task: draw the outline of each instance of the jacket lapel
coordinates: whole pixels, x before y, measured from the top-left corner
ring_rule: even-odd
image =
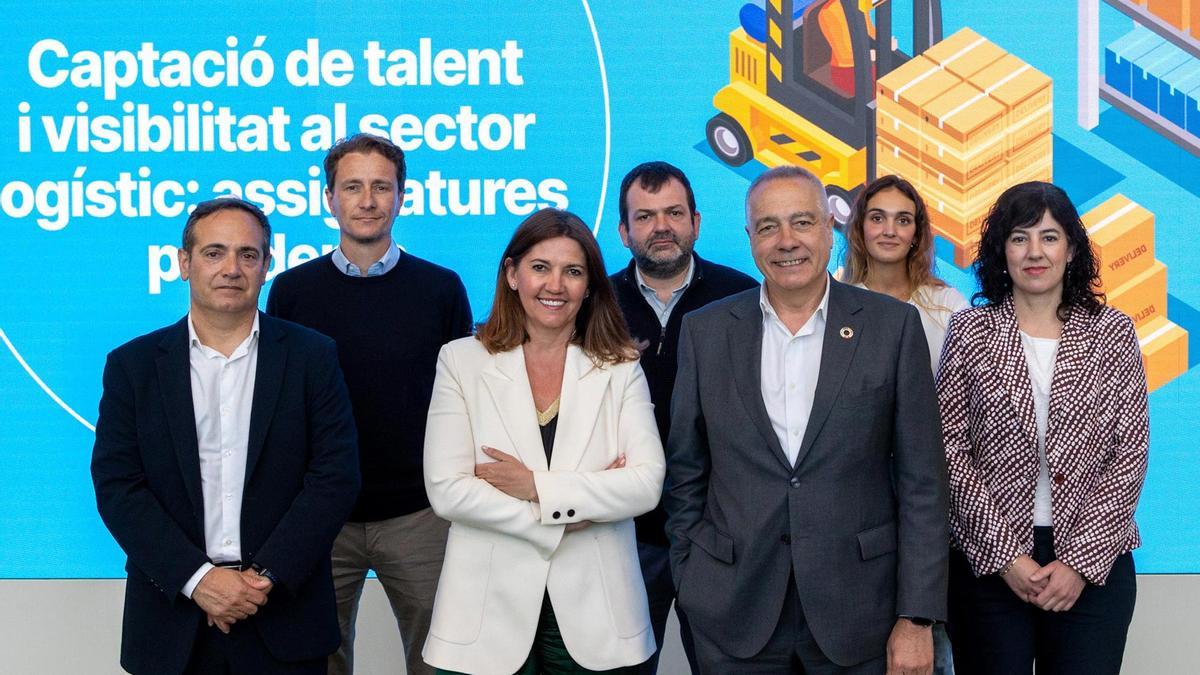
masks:
[[[192,401],[187,316],[169,329],[159,346],[161,352],[156,361],[157,373],[167,423],[187,495],[192,504],[199,534],[204,532],[204,507],[201,485],[194,403]]]
[[[1037,447],[1036,421],[1031,383],[1028,374],[1028,367],[1011,298],[998,305],[994,314],[995,339],[989,340],[985,348],[991,360],[992,371],[1005,390],[1006,396],[1013,408],[1022,432],[1029,447]]]
[[[1057,425],[1070,410],[1075,409],[1084,401],[1089,400],[1079,389],[1081,382],[1095,382],[1095,377],[1085,377],[1084,371],[1092,361],[1090,351],[1095,347],[1093,340],[1088,339],[1090,324],[1089,318],[1084,311],[1076,309],[1071,314],[1063,328],[1053,371],[1050,396],[1050,415],[1047,422],[1047,452],[1051,452],[1051,444],[1049,440]]]
[[[818,378],[808,422],[795,464],[799,467],[812,447],[830,413],[833,403],[837,400],[852,362],[864,328],[860,314],[861,306],[846,294],[843,285],[829,278],[830,289]],[[847,337],[843,337],[845,329],[849,329]]]
[[[535,471],[548,469],[547,463],[536,418],[536,411],[524,361],[523,349],[518,347],[509,351],[494,355],[489,364],[482,372],[483,381],[499,414],[500,420],[513,444],[513,448],[497,448],[516,456],[528,468]]]
[[[260,321],[256,372],[249,431],[245,477],[245,486],[249,484],[256,463],[261,455],[265,441],[277,404],[283,379],[287,355],[286,334],[276,320],[260,313]]]
[[[792,467],[776,436],[762,397],[761,366],[763,331],[763,316],[759,304],[760,294],[746,293],[745,299],[731,306],[730,311],[734,319],[728,334],[730,362],[739,398],[757,431],[777,459],[791,472]]]
[[[560,409],[550,464],[555,470],[576,470],[582,459],[599,417],[602,401],[608,387],[610,371],[597,367],[587,355],[576,345],[570,345],[567,354],[560,394]]]

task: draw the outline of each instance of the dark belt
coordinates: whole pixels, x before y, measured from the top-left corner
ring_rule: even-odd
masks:
[[[229,569],[237,571],[241,571],[248,568],[240,561],[230,561],[226,562],[217,562],[211,563],[216,567],[224,569]]]

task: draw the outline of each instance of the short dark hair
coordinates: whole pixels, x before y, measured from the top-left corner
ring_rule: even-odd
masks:
[[[395,167],[398,187],[402,194],[405,186],[406,172],[405,153],[387,138],[364,133],[359,133],[339,140],[329,150],[324,161],[324,170],[326,175],[327,189],[333,190],[336,177],[337,165],[344,156],[350,153],[359,153],[364,154],[375,153],[379,154],[391,162]]]
[[[197,205],[186,221],[182,236],[182,249],[190,254],[195,242],[195,226],[198,221],[215,213],[225,210],[240,210],[253,216],[261,228],[263,233],[262,248],[261,253],[265,261],[269,255],[270,249],[271,229],[267,216],[257,205],[243,199],[229,196],[206,200]]]
[[[1075,207],[1063,189],[1050,183],[1034,181],[1014,185],[1002,193],[983,221],[981,239],[973,269],[981,290],[973,296],[973,303],[1000,304],[1012,295],[1013,285],[1007,266],[1006,241],[1013,230],[1034,225],[1048,212],[1063,229],[1074,254],[1064,273],[1062,298],[1057,310],[1058,319],[1066,321],[1072,308],[1078,307],[1094,313],[1105,304],[1105,295],[1100,292],[1099,261],[1093,251],[1084,226]]]
[[[628,212],[627,195],[635,180],[643,190],[656,194],[671,179],[677,180],[684,187],[690,212],[694,216],[696,209],[694,193],[689,181],[685,174],[678,168],[666,162],[660,161],[651,161],[640,164],[632,169],[623,179],[620,187],[619,198],[619,223],[628,224]]]
[[[476,337],[490,353],[504,352],[518,347],[529,339],[525,327],[525,313],[518,295],[507,283],[507,270],[519,263],[537,243],[559,237],[566,237],[578,243],[583,251],[587,274],[588,292],[575,318],[575,330],[570,342],[579,346],[594,362],[610,364],[636,360],[638,356],[608,277],[600,249],[591,231],[577,215],[563,210],[544,208],[527,217],[516,229],[502,256],[498,267],[492,307],[487,320],[479,326]]]

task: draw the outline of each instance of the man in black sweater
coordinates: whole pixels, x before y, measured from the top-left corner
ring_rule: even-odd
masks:
[[[361,134],[338,141],[325,157],[326,199],[341,231],[338,249],[276,277],[267,302],[267,313],[316,329],[335,340],[358,428],[362,488],[352,513],[333,544],[332,565],[342,643],[329,662],[330,675],[352,673],[354,625],[365,575],[374,568],[388,597],[400,629],[409,674],[433,673],[420,656],[427,633],[449,525],[432,512],[424,489],[422,459],[425,428],[439,350],[445,342],[470,334],[472,318],[465,289],[456,273],[399,250],[391,237],[392,226],[404,198],[405,164],[402,151],[386,139]]]
[[[758,285],[752,278],[736,270],[703,260],[692,251],[699,234],[700,220],[690,182],[681,170],[665,162],[647,162],[636,167],[621,181],[619,234],[634,256],[627,268],[611,276],[617,299],[641,354],[640,363],[646,375],[658,427],[664,446],[670,424],[670,401],[676,375],[677,349],[683,315],[711,302]],[[669,547],[665,532],[665,512],[660,504],[655,510],[635,519],[639,554],[650,606],[651,620],[659,651],[641,667],[641,673],[656,674],[666,621],[676,592],[669,566]],[[684,648],[693,672],[697,671],[687,619],[676,607]]]

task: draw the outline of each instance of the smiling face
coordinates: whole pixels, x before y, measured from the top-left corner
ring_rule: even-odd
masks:
[[[575,319],[588,292],[588,273],[583,249],[575,240],[561,236],[541,241],[535,245],[518,261],[506,263],[506,275],[509,286],[518,294],[525,317],[526,332],[530,335],[555,336],[565,333],[569,336],[574,329]]]
[[[1061,225],[1046,211],[1038,222],[1028,226],[1015,228],[1009,234],[1005,244],[1005,251],[1008,274],[1012,280],[1014,300],[1023,296],[1030,298],[1050,294],[1057,302],[1061,301],[1066,265],[1073,259],[1074,252]]]
[[[869,199],[863,222],[863,238],[868,256],[875,262],[890,265],[904,262],[912,248],[916,234],[916,204],[896,188],[887,188],[877,193]]]
[[[343,237],[361,245],[369,245],[391,237],[392,226],[403,200],[403,191],[397,180],[396,166],[382,154],[350,152],[340,159],[337,164],[334,185],[325,192],[330,211],[337,220]]]
[[[189,282],[192,312],[206,315],[250,316],[257,311],[258,297],[267,272],[269,255],[262,250],[263,228],[251,214],[236,208],[225,208],[217,211],[195,222],[193,243],[190,250],[180,250],[178,255],[181,277]]]
[[[797,178],[778,178],[764,183],[752,192],[747,201],[747,228],[756,265],[762,274],[769,293],[807,298],[823,293],[826,273],[832,246],[832,216],[823,215],[819,190],[814,186]]]
[[[637,266],[644,275],[656,278],[669,278],[684,271],[690,262],[694,244],[699,235],[700,214],[691,212],[685,187],[677,180],[673,178],[665,182],[657,192],[649,192],[636,180],[630,187],[625,197],[629,223],[619,223],[618,230],[623,243],[631,250]]]

